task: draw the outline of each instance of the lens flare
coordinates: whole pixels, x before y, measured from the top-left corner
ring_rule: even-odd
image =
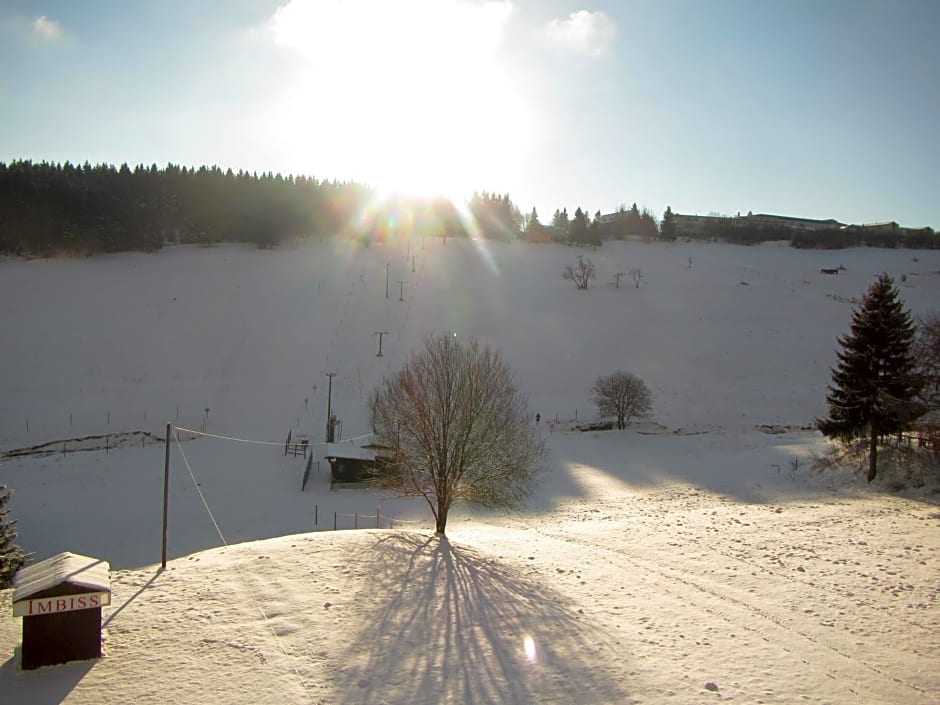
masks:
[[[536,660],[536,647],[534,641],[531,636],[525,636],[523,646],[525,654],[529,661],[534,663]]]

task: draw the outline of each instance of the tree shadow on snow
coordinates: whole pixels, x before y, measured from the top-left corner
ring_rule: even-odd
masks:
[[[651,437],[626,431],[592,435],[556,443],[552,450],[552,465],[548,472],[558,479],[546,484],[533,503],[534,508],[550,510],[563,503],[564,498],[591,499],[624,492],[635,492],[677,483],[723,495],[735,501],[760,504],[782,502],[829,493],[824,478],[813,477],[808,452],[812,445],[811,437],[767,437],[759,435],[707,434],[671,437]]]
[[[441,537],[393,532],[376,540],[373,592],[359,598],[375,604],[375,613],[342,658],[350,681],[338,696],[341,703],[381,702],[414,705],[421,703],[572,703],[582,699],[587,691],[596,702],[631,702],[615,675],[623,669],[619,662],[630,655],[618,652],[609,637],[558,594],[497,560]],[[390,700],[389,694],[400,694],[400,699]]]

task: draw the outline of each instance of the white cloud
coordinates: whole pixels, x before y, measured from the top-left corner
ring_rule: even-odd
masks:
[[[551,42],[576,52],[595,56],[601,54],[614,39],[617,33],[616,25],[605,13],[582,10],[572,13],[565,19],[554,19],[549,22],[546,28],[546,35]]]
[[[62,36],[62,30],[60,25],[56,21],[49,19],[46,15],[41,15],[33,21],[32,26],[35,35],[44,41],[51,42],[59,40]]]

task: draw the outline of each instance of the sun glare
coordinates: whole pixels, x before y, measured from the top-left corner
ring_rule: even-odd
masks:
[[[305,61],[287,76],[268,110],[285,148],[293,150],[295,160],[306,158],[319,174],[332,170],[391,192],[422,196],[441,195],[456,199],[468,197],[473,190],[489,188],[495,176],[503,180],[517,173],[525,144],[527,115],[521,98],[511,85],[500,49],[512,5],[505,2],[472,3],[459,0],[408,0],[394,3],[383,0],[294,0],[277,12],[269,25],[276,43],[299,53]]]

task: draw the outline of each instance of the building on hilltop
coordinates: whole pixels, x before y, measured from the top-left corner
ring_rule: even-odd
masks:
[[[879,222],[847,226],[851,230],[858,231],[863,233],[890,234],[894,235],[898,234],[903,230],[909,230],[905,228],[901,228],[897,222],[891,221],[887,222]]]
[[[703,215],[689,215],[673,213],[676,235],[691,237],[716,236],[730,229],[742,229],[808,232],[842,229],[846,226],[833,218],[823,220],[766,214],[754,214],[749,212],[746,216]]]
[[[743,218],[739,218],[734,220],[743,220],[743,225],[751,225],[761,228],[771,228],[804,231],[836,230],[846,226],[833,218],[823,220],[764,214],[749,214]]]

